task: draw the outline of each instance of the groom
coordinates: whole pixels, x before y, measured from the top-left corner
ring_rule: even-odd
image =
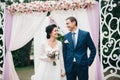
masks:
[[[96,49],[89,33],[89,32],[78,29],[77,25],[77,21],[75,17],[68,17],[66,20],[66,24],[68,29],[70,32],[65,35],[64,34],[63,45],[63,55],[64,59],[65,67],[66,72],[67,80],[77,80],[76,77],[78,77],[78,80],[88,80],[88,69],[89,67],[92,63],[95,57],[96,53]],[[87,50],[89,47],[90,52],[90,56],[88,58],[87,54]]]

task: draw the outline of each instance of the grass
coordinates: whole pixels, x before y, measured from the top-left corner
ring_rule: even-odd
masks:
[[[31,77],[34,73],[34,69],[33,65],[30,65],[30,66],[18,68],[16,68],[17,73],[20,79],[21,80],[31,80]]]

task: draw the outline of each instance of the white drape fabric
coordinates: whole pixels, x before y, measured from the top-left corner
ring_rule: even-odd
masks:
[[[11,52],[12,51],[20,48],[30,41],[33,37],[34,35],[40,28],[44,18],[46,17],[46,13],[35,13],[31,14],[26,14],[28,15],[24,14],[17,14],[13,16],[13,23],[11,37],[9,51],[7,51],[5,60],[7,60],[10,62],[4,65],[8,65],[5,67],[8,67],[9,73],[9,78],[7,79],[12,80],[19,80],[19,78],[17,74],[16,73],[14,66],[12,57]]]
[[[13,16],[13,23],[11,37],[9,50],[7,51],[5,60],[8,60],[9,62],[6,67],[8,67],[9,73],[9,80],[19,80],[19,77],[18,77],[14,67],[13,61],[11,53],[11,51],[18,49],[25,45],[27,43],[34,37],[34,67],[35,73],[39,64],[39,60],[38,59],[39,55],[40,45],[46,38],[45,28],[50,24],[50,18],[45,16],[48,13],[34,13],[32,14],[17,14]],[[90,32],[90,34],[92,30],[91,29],[87,14],[87,11],[84,9],[79,9],[81,10],[77,10],[73,11],[75,10],[61,11],[63,10],[52,11],[50,16],[56,23],[64,33],[65,35],[68,31],[68,28],[67,30],[65,19],[69,17],[70,16],[75,16],[78,21],[78,26],[79,28]],[[95,61],[94,61],[90,69],[89,74],[89,79],[91,80],[95,80],[95,74],[96,70]],[[94,72],[93,70],[94,68]]]
[[[57,10],[59,11],[53,11],[51,12],[51,16],[50,17],[55,20],[55,21],[57,24],[61,29],[64,33],[65,35],[68,31],[66,26],[66,22],[65,22],[68,17],[72,16],[76,17],[76,18],[78,22],[78,27],[81,29],[88,31],[90,31],[90,28],[88,18],[87,13],[85,9],[81,9],[77,10],[71,10],[63,11]]]
[[[24,14],[18,15],[14,15],[13,19],[13,23],[12,32],[10,46],[10,50],[15,50],[21,47],[31,40],[36,32],[41,28],[41,24],[42,24],[45,17],[46,17],[46,13],[34,13],[32,14],[26,14],[28,15]]]
[[[43,43],[45,39],[46,41],[46,34],[45,30],[46,26],[48,26],[50,21],[49,17],[46,17],[43,22],[43,24],[39,27],[41,27],[37,33],[35,34],[34,39],[34,70],[36,74],[39,63],[40,64],[39,60],[40,52],[40,47],[41,43]]]

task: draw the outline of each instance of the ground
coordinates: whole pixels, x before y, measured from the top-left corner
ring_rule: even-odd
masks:
[[[20,79],[21,80],[31,80],[31,77],[34,73],[34,69],[33,65],[30,65],[30,66],[18,68],[16,68],[17,73]]]

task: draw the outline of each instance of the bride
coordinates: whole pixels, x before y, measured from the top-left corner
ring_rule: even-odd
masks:
[[[57,40],[58,34],[58,30],[56,25],[54,24],[47,26],[46,29],[47,36],[47,40],[46,40],[41,44],[40,51],[40,55],[39,57],[40,63],[38,67],[37,71],[33,77],[32,75],[32,80],[64,80],[62,79],[66,80],[65,77],[65,73],[64,64],[62,50],[62,44],[61,42]]]

